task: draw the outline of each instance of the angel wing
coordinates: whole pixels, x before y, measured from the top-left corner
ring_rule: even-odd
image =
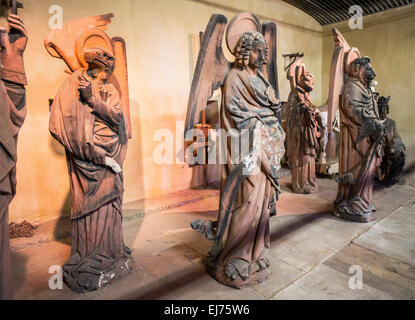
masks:
[[[331,64],[329,88],[328,111],[328,129],[329,133],[333,133],[334,126],[333,125],[336,120],[336,114],[339,109],[340,99],[344,85],[345,77],[348,73],[351,62],[356,58],[360,56],[359,50],[356,48],[351,48],[350,46],[338,29],[334,28],[332,32],[334,38],[335,46]]]
[[[111,19],[115,16],[111,13],[108,14],[90,17],[86,17],[72,20],[65,23],[62,29],[56,29],[51,31],[47,36],[44,43],[47,50],[52,57],[63,59],[72,72],[82,67],[75,51],[77,39],[83,31],[90,29],[96,29],[102,32],[107,29],[107,25],[111,23]]]
[[[126,131],[128,139],[132,139],[132,130],[130,114],[127,61],[125,41],[119,37],[111,38],[104,32],[114,15],[113,13],[91,17],[86,17],[72,20],[64,24],[62,29],[55,29],[48,34],[45,40],[45,46],[47,51],[54,57],[64,60],[72,73],[80,68],[88,67],[84,57],[84,52],[86,48],[97,47],[102,47],[114,54],[116,62],[113,74],[109,81],[112,84],[117,88],[120,94],[121,103],[123,110]]]
[[[126,49],[126,45],[124,39],[120,37],[115,37],[111,39],[116,59],[114,71],[110,81],[118,90],[120,93],[120,97],[126,128],[127,135],[128,139],[132,139],[132,129],[130,112],[130,108],[128,74],[127,60]]]
[[[220,14],[214,14],[211,18],[202,39],[201,46],[189,97],[185,127],[185,132],[193,128],[200,122],[201,112],[206,108],[208,100],[216,89],[223,85],[226,76],[231,68],[231,64],[224,55],[222,47],[222,42],[226,27],[228,21],[226,17]]]
[[[270,83],[278,94],[279,97],[279,83],[278,79],[277,58],[277,28],[276,23],[267,21],[262,23],[262,33],[264,36],[268,45],[268,61],[264,69],[264,73]]]
[[[305,66],[303,61],[303,57],[296,57],[295,59],[290,65],[287,71],[287,80],[289,80],[291,89],[291,92],[296,90],[298,83],[296,71],[298,67],[304,68],[305,70]]]

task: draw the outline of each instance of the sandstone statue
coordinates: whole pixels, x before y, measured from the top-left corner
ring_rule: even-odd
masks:
[[[337,30],[333,29],[336,45],[332,63],[331,88],[329,103],[331,119],[333,119],[338,107],[340,114],[339,179],[337,179],[339,183],[338,195],[335,201],[334,215],[347,220],[366,223],[376,219],[376,210],[373,199],[373,185],[376,168],[380,165],[382,153],[381,143],[385,128],[384,121],[380,117],[376,99],[371,87],[376,74],[368,57],[361,57],[358,49],[350,47],[344,38]]]
[[[124,42],[119,38],[110,39],[103,31],[113,15],[105,15],[74,20],[65,24],[63,29],[58,29],[49,34],[45,42],[48,51],[62,58],[70,68],[72,73],[61,86],[51,107],[49,128],[52,135],[65,149],[71,188],[72,249],[70,258],[63,267],[64,280],[69,287],[76,292],[84,292],[96,290],[129,273],[133,264],[130,250],[125,246],[122,227],[123,176],[122,169],[126,154],[129,130],[128,90],[127,69]],[[67,39],[75,39],[73,44]]]
[[[218,281],[228,286],[240,288],[264,281],[270,275],[270,264],[266,254],[270,246],[270,217],[276,214],[276,206],[280,192],[279,175],[280,163],[285,151],[284,146],[285,134],[279,122],[281,104],[277,90],[270,82],[276,84],[275,53],[275,24],[261,24],[256,16],[248,13],[242,13],[233,18],[228,27],[226,36],[228,48],[235,55],[235,62],[231,65],[222,54],[222,36],[228,20],[222,15],[213,15],[205,33],[190,97],[186,129],[192,129],[200,118],[196,107],[204,106],[193,102],[200,100],[205,102],[216,88],[222,87],[222,105],[220,119],[221,128],[227,133],[221,141],[225,155],[222,170],[222,182],[219,213],[217,221],[194,221],[191,226],[214,242],[209,252],[207,263],[207,271]],[[240,152],[234,152],[236,147]]]

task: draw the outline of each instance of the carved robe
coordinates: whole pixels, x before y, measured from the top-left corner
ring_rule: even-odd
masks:
[[[301,88],[297,86],[296,91],[291,92],[288,100],[289,112],[287,122],[287,138],[286,143],[288,163],[292,177],[292,187],[294,192],[299,193],[314,193],[318,191],[315,169],[315,159],[319,148],[318,133],[318,127],[311,101],[308,94]]]
[[[340,106],[340,118],[341,124],[339,166],[340,174],[338,195],[335,203],[337,214],[344,214],[356,216],[356,221],[360,221],[365,216],[375,211],[372,196],[375,169],[379,166],[381,158],[381,150],[380,141],[382,136],[382,132],[379,128],[380,120],[376,102],[371,90],[355,78],[349,76],[346,80]]]
[[[216,242],[210,252],[210,260],[208,264],[208,270],[221,282],[234,287],[242,287],[264,278],[264,273],[268,271],[269,263],[266,257],[266,253],[270,246],[269,222],[270,216],[276,214],[276,202],[280,193],[278,172],[281,159],[285,151],[284,146],[285,134],[275,115],[281,105],[270,97],[276,93],[260,72],[255,77],[250,77],[246,71],[238,68],[233,68],[226,79],[223,90],[223,100],[221,112],[221,126],[230,136],[227,140],[227,164],[222,167],[222,181],[221,200],[231,207],[229,219],[225,222],[225,212],[219,212],[218,225],[219,230],[224,226],[224,233]],[[255,126],[262,126],[262,133],[261,146],[256,145],[261,149],[261,168],[254,174],[248,175],[242,182],[238,189],[227,192],[236,194],[232,203],[226,203],[231,198],[230,194],[225,193],[225,185],[237,164],[247,156],[254,146],[252,140],[242,140],[239,160],[232,156],[232,148],[236,146],[231,137],[238,138],[243,129],[247,130],[252,137]]]
[[[382,162],[380,166],[382,178],[382,182],[386,184],[394,184],[398,182],[405,163],[407,153],[406,152],[406,147],[401,138],[397,130],[395,121],[387,117],[384,123],[386,131],[382,139],[383,157]]]
[[[26,108],[25,89],[24,85],[16,83],[10,81],[0,80],[0,299],[13,299],[13,290],[11,280],[12,275],[11,270],[11,259],[8,216],[8,207],[16,193],[16,176],[17,146],[18,134],[24,122],[27,112]]]
[[[79,97],[79,78],[81,74],[90,79],[84,69],[77,71],[67,79],[61,87],[52,106],[50,118],[50,132],[65,148],[70,180],[72,207],[71,215],[73,227],[73,240],[70,258],[63,267],[65,281],[71,289],[77,292],[96,290],[113,278],[112,274],[118,275],[116,271],[120,268],[127,272],[124,266],[128,260],[129,251],[124,244],[122,229],[122,211],[123,179],[122,173],[117,174],[105,165],[105,157],[113,158],[121,167],[125,159],[126,145],[127,140],[119,94],[112,84],[97,85],[91,80],[93,84],[93,108],[82,102]]]

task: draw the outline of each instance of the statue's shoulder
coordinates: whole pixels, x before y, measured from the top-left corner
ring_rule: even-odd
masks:
[[[348,76],[347,75],[344,86],[347,87],[359,86],[358,85],[359,81],[356,78]]]
[[[68,76],[61,84],[59,92],[66,94],[66,93],[69,89],[71,93],[73,89],[74,90],[77,89],[77,83],[79,83],[79,78],[83,73],[83,69],[78,69]]]
[[[231,87],[242,82],[241,79],[243,70],[240,69],[236,67],[235,67],[231,69],[225,79],[224,84],[225,88],[227,87]]]
[[[242,75],[242,71],[240,68],[234,67],[232,68],[231,68],[226,78],[226,81],[234,81],[235,77],[238,78]]]
[[[78,80],[79,77],[82,76],[85,70],[86,69],[78,69],[74,71],[66,80],[66,82],[69,82],[74,80]]]
[[[344,89],[344,93],[354,96],[356,95],[359,97],[363,96],[367,96],[367,90],[366,90],[364,85],[357,79],[353,77],[348,77],[345,82]]]

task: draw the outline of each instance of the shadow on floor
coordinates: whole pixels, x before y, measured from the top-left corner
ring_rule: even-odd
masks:
[[[162,279],[156,280],[144,288],[139,288],[137,293],[130,293],[122,297],[121,296],[121,300],[155,300],[166,299],[166,296],[169,296],[169,299],[172,299],[172,294],[174,297],[174,292],[185,286],[206,276],[207,276],[207,272],[202,269],[195,270],[193,266],[190,266],[183,269],[175,272],[168,275],[170,277],[175,278],[174,283]]]
[[[167,277],[175,279],[173,283],[162,279],[160,280],[155,280],[145,288],[138,289],[139,292],[125,295],[120,299],[125,300],[152,300],[163,299],[166,295],[171,296],[176,291],[183,287],[208,275],[204,268],[198,268],[196,271],[194,265],[170,274]],[[310,224],[327,216],[327,213],[323,213],[319,214],[314,214],[305,216],[301,216],[293,222],[287,223],[274,229],[271,234],[271,243],[273,243],[284,238],[290,234],[297,231]],[[195,237],[199,235],[195,231]]]
[[[296,232],[309,224],[327,217],[331,213],[317,213],[319,214],[314,214],[301,216],[295,221],[288,224],[284,224],[283,226],[277,226],[272,232],[270,236],[271,244],[279,240],[283,240],[285,238],[289,235]]]

